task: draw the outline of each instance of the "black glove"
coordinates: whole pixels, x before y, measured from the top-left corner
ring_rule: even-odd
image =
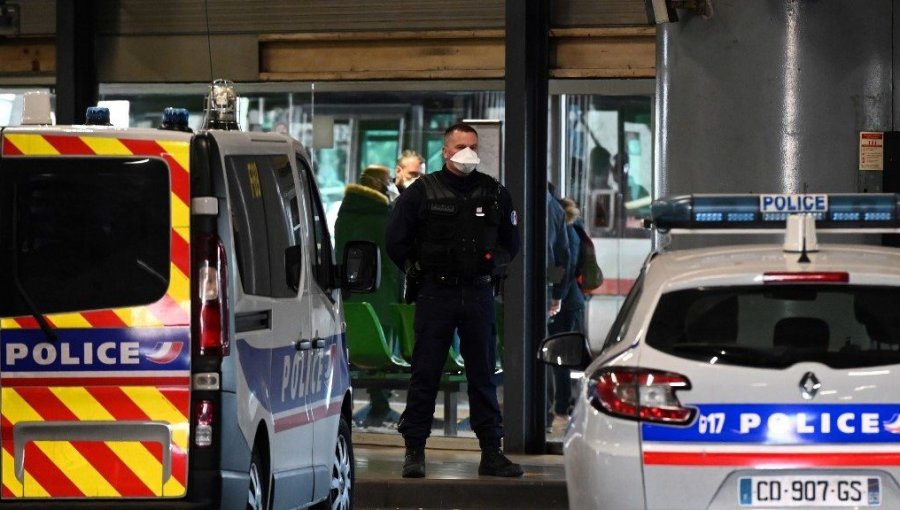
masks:
[[[403,301],[408,304],[414,303],[416,300],[422,284],[422,274],[416,263],[408,263],[406,269],[404,286]]]

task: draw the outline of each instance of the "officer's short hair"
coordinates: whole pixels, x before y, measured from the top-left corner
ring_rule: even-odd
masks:
[[[460,122],[449,126],[445,131],[444,136],[445,140],[451,133],[456,131],[478,135],[477,131],[470,125],[464,122]]]

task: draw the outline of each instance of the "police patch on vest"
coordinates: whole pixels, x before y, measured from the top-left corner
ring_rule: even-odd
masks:
[[[447,203],[430,203],[428,206],[429,211],[439,214],[450,215],[456,214],[457,210],[457,206],[455,204]]]

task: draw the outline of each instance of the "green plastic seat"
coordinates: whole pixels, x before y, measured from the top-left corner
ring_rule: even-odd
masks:
[[[386,340],[383,329],[371,305],[367,302],[344,302],[344,312],[346,324],[346,333],[350,364],[357,369],[376,371],[394,371],[408,369],[409,363],[395,353]]]
[[[415,309],[414,304],[398,303],[392,303],[390,307],[399,340],[400,352],[403,357],[408,360],[412,359],[413,348],[415,343],[415,331],[414,327]],[[461,372],[464,368],[464,361],[456,346],[452,344],[448,354],[448,359],[445,365],[445,371],[452,372]]]

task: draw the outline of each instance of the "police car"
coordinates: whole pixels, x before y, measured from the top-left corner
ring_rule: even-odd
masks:
[[[546,363],[585,368],[564,443],[569,503],[572,509],[605,508],[640,509],[900,508],[900,311],[900,250],[878,246],[818,243],[819,233],[897,232],[900,194],[842,195],[692,195],[653,203],[652,226],[670,236],[686,232],[728,232],[746,236],[756,232],[784,232],[784,244],[748,244],[655,252],[648,258],[600,350],[590,356],[582,335],[569,332],[544,339],[539,356]]]
[[[236,96],[230,82],[216,81],[209,89],[205,127],[196,134],[187,128],[187,110],[167,109],[162,129],[121,129],[110,126],[108,110],[90,109],[86,126],[52,126],[47,115],[27,113],[30,125],[0,131],[0,449],[0,506],[54,508],[247,508],[352,508],[353,458],[349,424],[352,404],[341,301],[342,292],[372,290],[378,280],[378,253],[373,243],[348,244],[344,265],[335,266],[323,209],[305,149],[285,135],[239,132],[236,121]]]

